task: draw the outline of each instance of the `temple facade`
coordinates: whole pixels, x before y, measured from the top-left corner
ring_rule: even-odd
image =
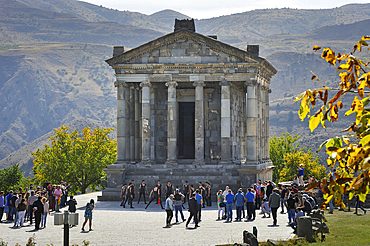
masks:
[[[269,157],[269,87],[271,78],[277,71],[268,61],[258,56],[259,49],[258,45],[249,45],[245,51],[220,41],[214,36],[208,36],[196,33],[193,20],[176,20],[175,31],[125,52],[123,47],[114,47],[113,57],[105,61],[115,70],[117,94],[117,162],[108,166],[105,170],[108,176],[108,186],[99,200],[109,200],[118,197],[122,184],[135,180],[139,182],[144,178],[151,187],[158,179],[164,183],[169,180],[175,185],[181,187],[185,180],[197,186],[199,181],[209,181],[215,189],[224,189],[225,185],[237,188],[249,186],[259,179],[265,180],[272,179],[273,165]]]

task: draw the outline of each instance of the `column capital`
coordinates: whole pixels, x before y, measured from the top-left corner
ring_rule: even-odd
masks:
[[[140,87],[151,87],[152,86],[150,82],[148,81],[144,82],[142,82],[140,83]]]
[[[258,84],[256,80],[251,80],[253,81],[249,81],[245,82],[245,85],[248,86],[257,86],[257,84]]]
[[[178,86],[177,82],[175,81],[169,81],[165,83],[165,86],[170,87],[174,87]]]
[[[231,82],[229,81],[223,80],[218,84],[221,86],[230,86],[231,84]]]
[[[114,84],[115,87],[128,87],[128,84],[125,82],[115,81]]]
[[[194,81],[192,85],[195,87],[200,86],[204,87],[205,85],[206,84],[202,81]]]

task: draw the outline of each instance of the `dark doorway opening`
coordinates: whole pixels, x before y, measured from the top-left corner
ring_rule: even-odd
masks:
[[[178,157],[180,159],[194,159],[195,157],[195,102],[179,102],[179,128]]]

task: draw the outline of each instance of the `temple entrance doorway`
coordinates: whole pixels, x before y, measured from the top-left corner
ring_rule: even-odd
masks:
[[[179,102],[179,124],[178,153],[178,159],[195,159],[195,102]]]

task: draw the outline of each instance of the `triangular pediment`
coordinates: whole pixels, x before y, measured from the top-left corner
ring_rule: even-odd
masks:
[[[210,37],[197,33],[186,30],[181,30],[166,35],[135,48],[113,57],[107,60],[107,62],[111,67],[120,64],[147,64],[154,63],[158,64],[175,63],[257,63],[259,64],[267,62],[266,60],[250,53]]]

